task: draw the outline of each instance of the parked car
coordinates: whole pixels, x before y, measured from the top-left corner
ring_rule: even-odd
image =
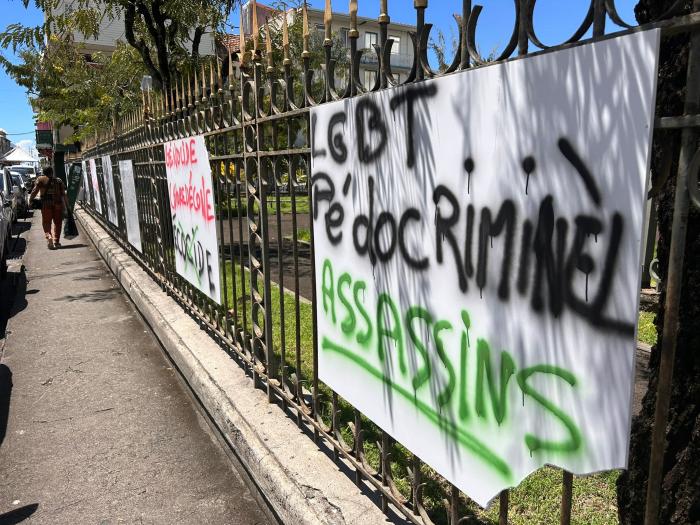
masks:
[[[19,211],[22,206],[20,202],[22,198],[20,187],[13,184],[9,168],[3,168],[1,174],[0,192],[2,195],[2,209],[8,208],[10,212],[10,222],[14,223],[19,216]]]
[[[32,182],[37,176],[36,170],[33,166],[17,165],[15,166],[11,166],[10,169],[17,172],[21,173],[27,180]]]
[[[29,196],[31,192],[31,188],[32,184],[27,181],[25,176],[24,176],[12,169],[10,171],[10,177],[13,188],[16,186],[19,190],[19,197],[17,204],[17,213],[18,217],[23,218],[28,215],[29,207]]]
[[[31,166],[15,165],[17,166],[9,166],[10,171],[15,172],[21,174],[23,179],[25,182],[25,187],[29,193],[31,192],[34,186],[36,178],[37,177],[35,168]]]
[[[6,189],[6,185],[9,181],[9,174],[5,174],[5,170],[0,170],[0,279],[4,279],[7,271],[7,259],[9,255],[11,232],[11,225],[14,220],[12,204],[14,199],[9,198],[5,199]],[[12,189],[9,185],[9,190],[10,194]]]

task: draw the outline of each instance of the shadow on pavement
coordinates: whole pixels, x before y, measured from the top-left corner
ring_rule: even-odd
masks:
[[[74,295],[66,295],[55,299],[55,301],[64,301],[73,302],[77,301],[94,302],[104,301],[112,299],[116,295],[120,293],[120,288],[107,288],[109,289],[91,291]]]
[[[24,265],[18,273],[14,272],[8,273],[8,277],[4,280],[0,282],[0,339],[5,338],[7,323],[9,319],[26,308],[27,304],[25,297],[27,285],[27,280]]]
[[[12,373],[6,365],[0,363],[0,446],[3,442],[6,434],[7,425],[9,417],[9,411],[12,386]]]
[[[21,522],[25,520],[31,516],[37,509],[39,505],[36,503],[27,505],[6,513],[0,515],[0,525],[13,525]]]
[[[87,245],[85,244],[73,244],[63,245],[63,243],[59,249],[59,250],[74,249],[87,247]]]

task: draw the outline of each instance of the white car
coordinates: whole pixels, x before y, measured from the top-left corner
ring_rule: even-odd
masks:
[[[0,170],[0,279],[4,279],[7,272],[7,259],[9,256],[11,233],[11,226],[14,220],[14,214],[12,192],[12,186],[5,188],[9,182],[9,175],[6,177],[4,170]]]

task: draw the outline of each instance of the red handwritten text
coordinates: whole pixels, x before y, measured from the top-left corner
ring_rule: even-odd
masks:
[[[181,167],[186,167],[197,163],[195,144],[195,138],[190,138],[192,139],[179,141],[172,144],[165,144],[165,159],[167,168],[173,168],[177,169]]]
[[[180,208],[184,208],[189,209],[191,213],[200,213],[206,223],[213,221],[215,217],[212,211],[212,190],[206,186],[204,175],[200,178],[201,185],[196,187],[196,181],[193,185],[193,176],[191,171],[190,173],[188,184],[179,185],[175,184],[170,184],[170,190],[171,210],[176,211]]]

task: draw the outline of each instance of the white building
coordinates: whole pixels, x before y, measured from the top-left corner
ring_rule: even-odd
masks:
[[[83,52],[89,60],[90,55],[97,52],[110,53],[115,49],[118,41],[126,42],[124,17],[122,13],[116,12],[113,17],[108,16],[105,14],[100,22],[99,32],[97,38],[87,37],[78,32],[74,32],[73,37],[74,42],[83,45]],[[199,47],[199,54],[202,56],[209,56],[215,54],[215,39],[213,31],[207,31],[202,37]],[[58,4],[54,11],[58,14],[68,13],[73,10],[77,0],[59,0]],[[100,0],[94,0],[94,2],[99,8]],[[103,8],[101,12],[106,12]]]

